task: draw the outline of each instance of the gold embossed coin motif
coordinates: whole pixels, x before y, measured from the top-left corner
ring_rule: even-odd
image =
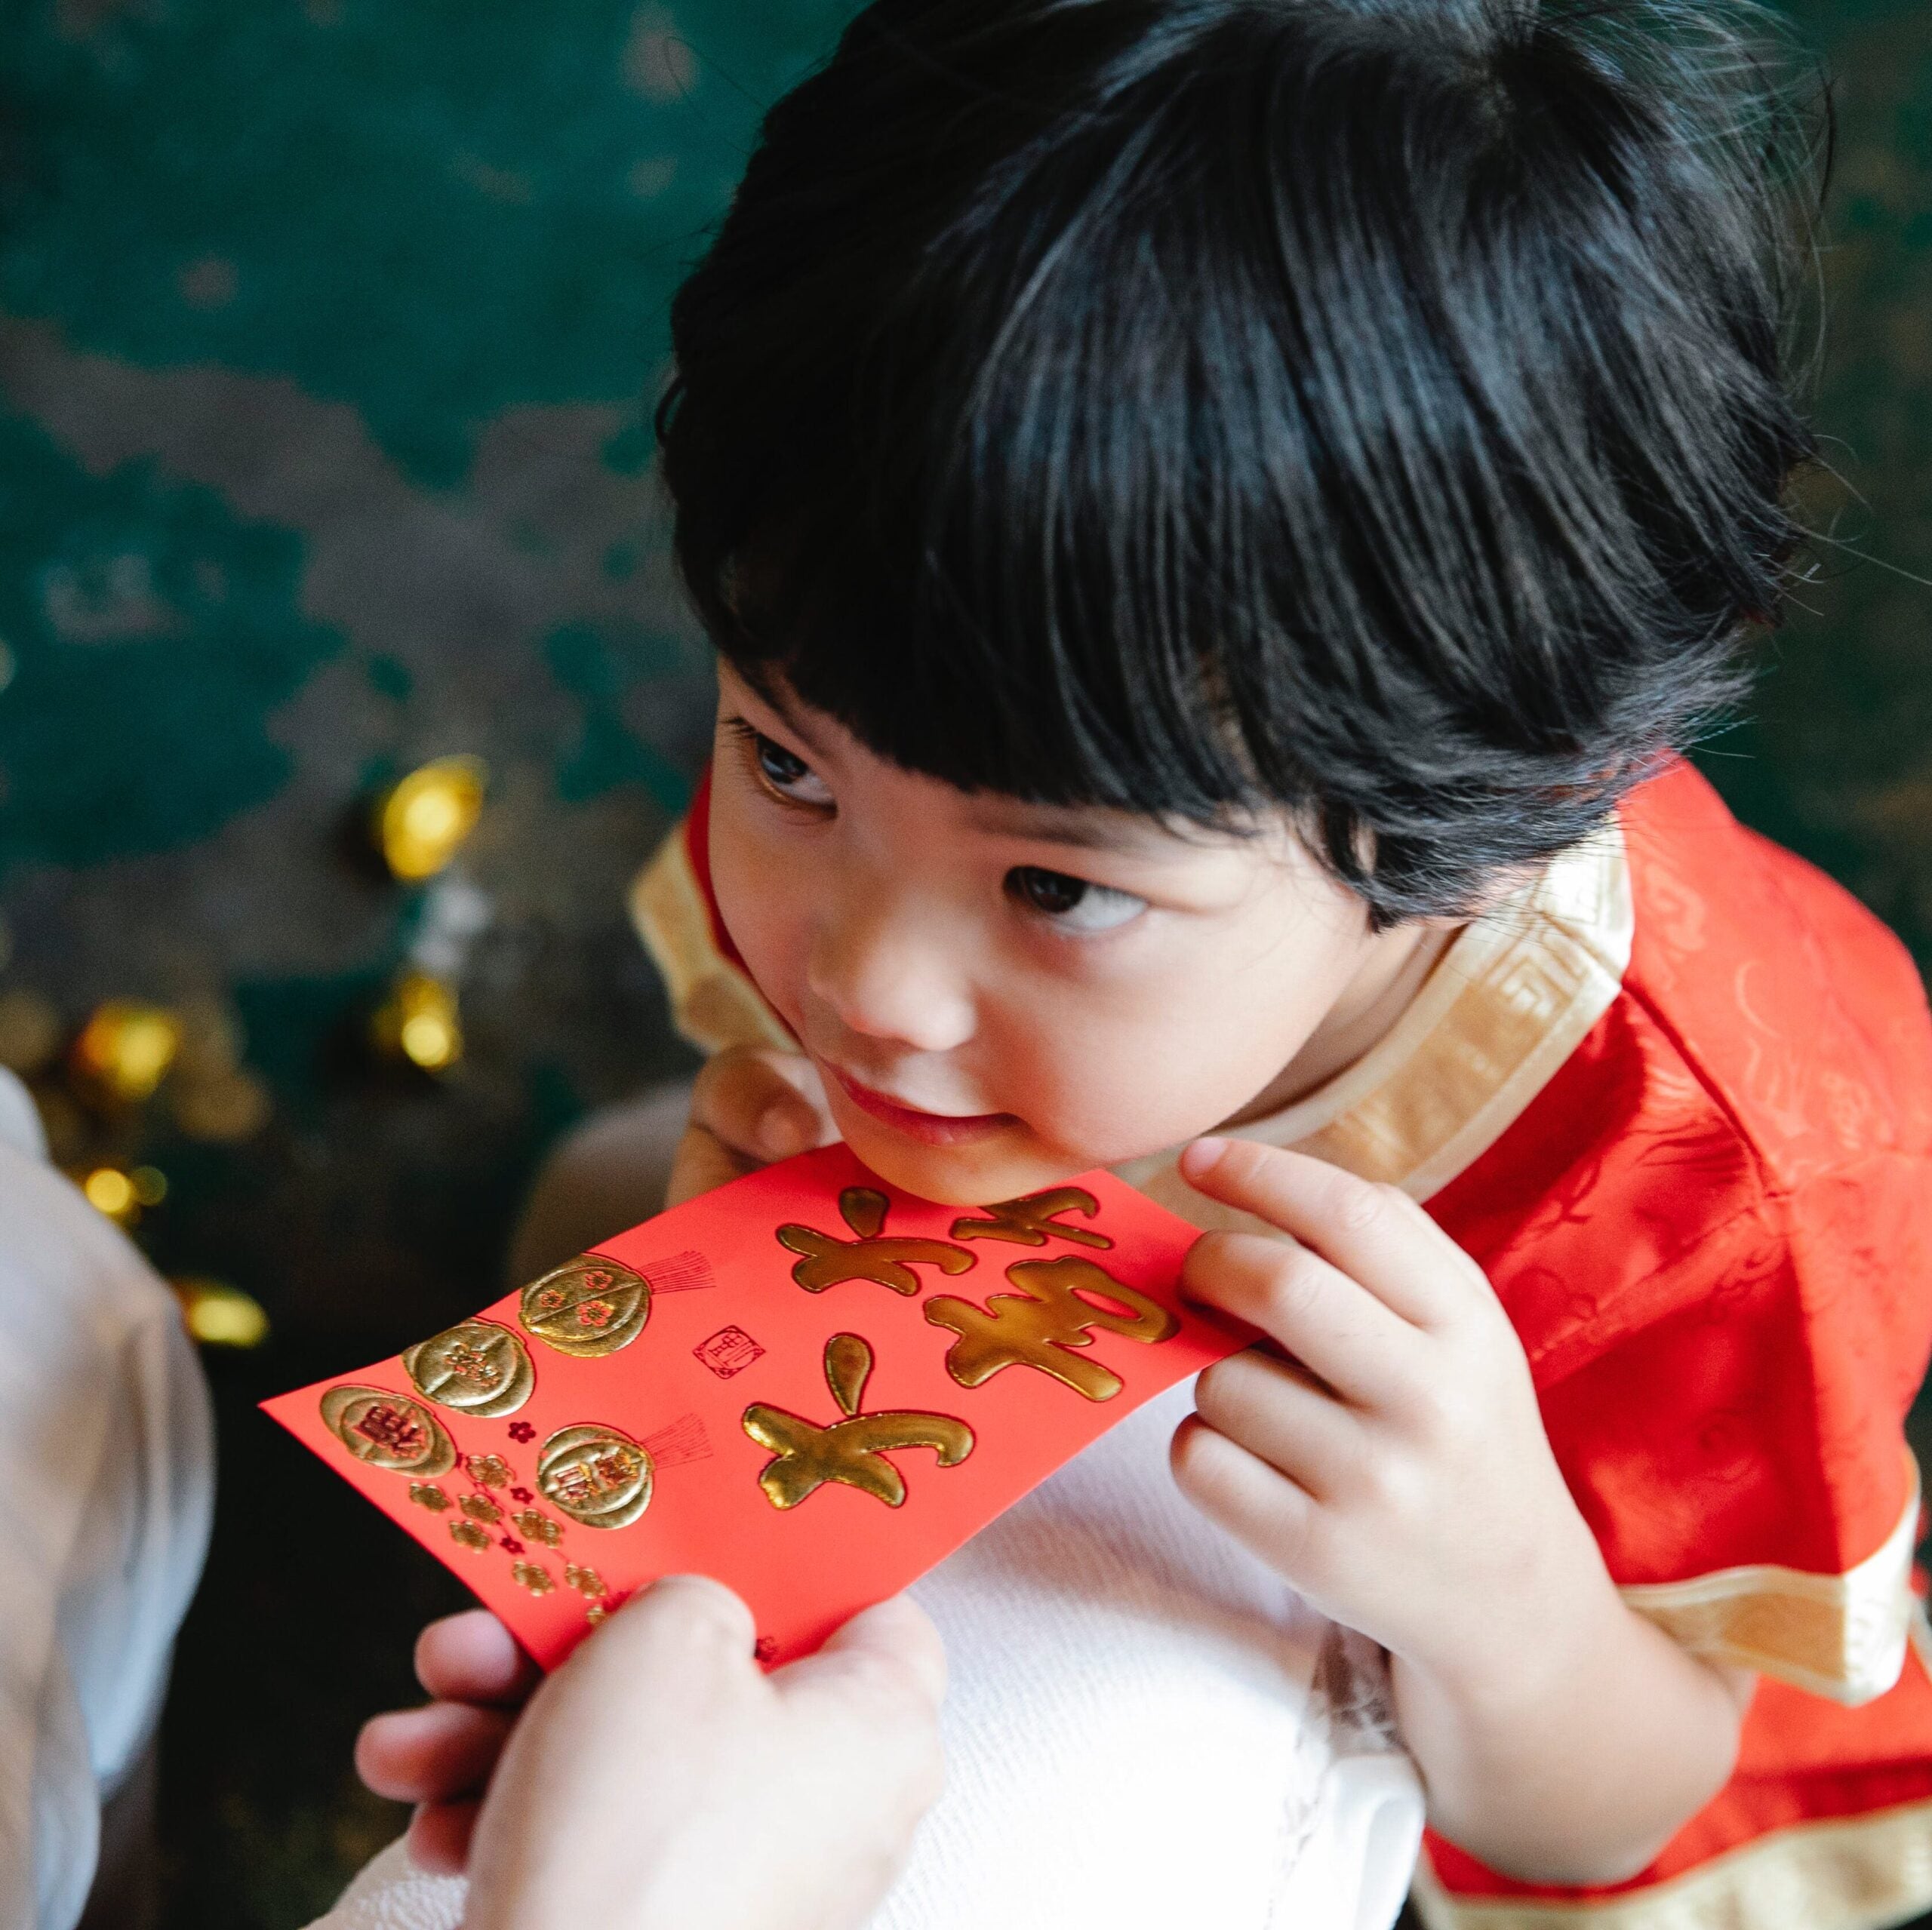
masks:
[[[629,1268],[601,1255],[588,1253],[568,1262],[522,1289],[519,1316],[525,1327],[545,1345],[574,1357],[600,1357],[626,1346],[642,1331],[648,1318],[651,1290],[647,1280]]]
[[[522,1339],[509,1329],[487,1321],[466,1320],[409,1348],[401,1357],[402,1364],[417,1390],[428,1400],[481,1418],[497,1418],[515,1412],[527,1401],[535,1384],[534,1369]]]
[[[648,1507],[652,1494],[654,1464],[649,1450],[617,1430],[597,1424],[580,1424],[561,1430],[546,1440],[540,1452],[537,1474],[538,1487],[558,1511],[584,1526],[615,1529],[638,1520]]]
[[[375,1467],[419,1477],[434,1477],[449,1472],[456,1464],[454,1443],[429,1410],[412,1399],[377,1388],[346,1384],[331,1388],[322,1395],[319,1409],[325,1424],[358,1461]]]

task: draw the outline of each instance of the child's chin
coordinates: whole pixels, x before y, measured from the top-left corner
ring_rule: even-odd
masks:
[[[1021,1197],[1062,1183],[1084,1167],[1054,1157],[1021,1127],[1001,1132],[983,1142],[947,1147],[922,1147],[860,1115],[841,1120],[850,1148],[872,1172],[904,1191],[943,1205],[979,1206]]]

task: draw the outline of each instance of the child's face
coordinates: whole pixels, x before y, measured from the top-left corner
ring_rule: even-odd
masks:
[[[1254,837],[1166,830],[1152,819],[1097,807],[1056,808],[964,791],[883,761],[826,715],[791,699],[781,713],[726,668],[722,669],[709,840],[714,887],[725,922],[754,978],[820,1069],[839,1129],[865,1163],[895,1185],[940,1202],[980,1203],[1034,1191],[1079,1171],[1168,1148],[1231,1119],[1273,1083],[1324,1027],[1344,1022],[1384,969],[1394,933],[1372,934],[1361,900],[1328,876],[1283,823]]]

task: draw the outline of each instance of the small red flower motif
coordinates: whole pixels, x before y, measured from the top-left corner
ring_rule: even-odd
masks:
[[[500,1538],[500,1545],[506,1551],[514,1555],[520,1555],[525,1551],[524,1543],[513,1536],[506,1535]]]
[[[509,1424],[508,1431],[511,1438],[520,1444],[527,1443],[534,1438],[535,1429],[531,1423],[519,1421]]]
[[[518,1486],[512,1489],[510,1492],[514,1499],[521,1503],[527,1504],[534,1501],[534,1497],[531,1491],[525,1487]]]

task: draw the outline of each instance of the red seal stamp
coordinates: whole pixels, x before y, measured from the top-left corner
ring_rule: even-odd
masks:
[[[741,1328],[734,1324],[725,1326],[698,1345],[692,1351],[699,1360],[720,1378],[731,1378],[763,1355],[765,1351]]]

